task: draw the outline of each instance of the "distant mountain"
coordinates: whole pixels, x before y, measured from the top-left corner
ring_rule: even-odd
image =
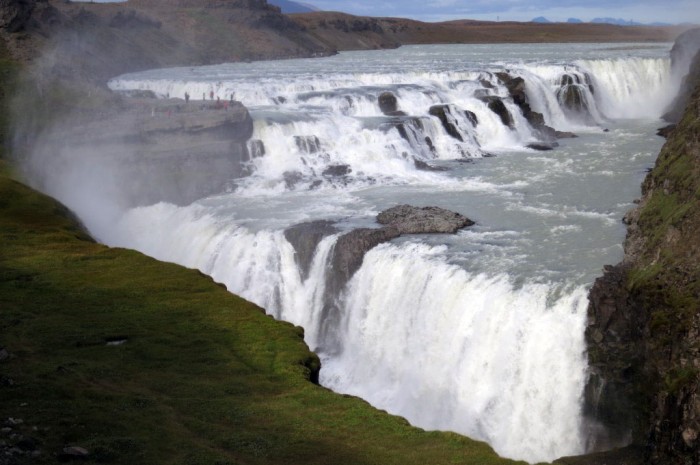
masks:
[[[631,21],[627,21],[621,18],[611,18],[605,17],[607,18],[594,18],[591,23],[619,25],[623,26],[642,25],[642,23]]]
[[[544,17],[540,16],[541,17],[537,17],[531,20],[531,22],[536,23],[551,23],[551,21]]]
[[[567,23],[574,24],[579,24],[584,22],[580,19],[576,18],[568,18]]]
[[[281,8],[282,13],[288,14],[291,13],[306,13],[320,10],[312,5],[304,3],[296,2],[288,0],[268,0],[269,4],[277,6]]]

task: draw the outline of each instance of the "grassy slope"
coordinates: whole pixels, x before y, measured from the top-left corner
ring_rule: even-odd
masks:
[[[303,343],[301,329],[267,318],[259,308],[231,294],[194,270],[162,263],[132,251],[113,249],[91,242],[61,205],[9,178],[3,164],[0,185],[0,343],[14,355],[9,361],[0,362],[0,418],[23,418],[26,433],[40,440],[44,458],[37,463],[51,463],[63,445],[80,445],[92,451],[95,459],[127,464],[323,463],[384,464],[427,463],[504,464],[487,446],[453,434],[424,432],[373,408],[358,399],[337,395],[308,381],[311,367],[318,362]],[[125,345],[106,346],[107,339],[129,337]]]
[[[661,151],[655,167],[644,182],[645,200],[640,211],[638,223],[639,234],[643,239],[643,248],[629,275],[627,284],[635,302],[648,311],[648,329],[650,349],[659,354],[668,354],[665,362],[660,362],[658,369],[663,378],[663,389],[675,394],[683,387],[698,382],[698,371],[691,362],[700,349],[696,335],[700,305],[700,200],[700,86],[690,100],[683,118]]]
[[[91,241],[64,206],[12,179],[10,165],[0,157],[0,345],[12,354],[9,360],[0,361],[0,426],[9,417],[25,420],[12,430],[37,439],[42,455],[30,463],[54,463],[65,445],[79,445],[91,451],[90,462],[134,464],[428,464],[453,463],[486,465],[512,463],[497,457],[487,445],[450,433],[424,432],[355,398],[337,395],[308,381],[318,361],[302,341],[302,329],[268,318],[259,308],[235,296],[196,271],[162,263],[132,251],[108,248]],[[0,89],[6,89],[14,74],[12,62],[0,62]],[[128,338],[128,343],[117,346],[105,345],[112,338]],[[0,434],[0,441],[15,442],[6,434]]]

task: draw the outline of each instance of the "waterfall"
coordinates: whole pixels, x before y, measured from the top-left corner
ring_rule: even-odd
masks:
[[[182,207],[163,203],[99,215],[85,205],[98,181],[80,187],[77,177],[64,176],[60,186],[74,187],[77,194],[60,198],[74,208],[94,235],[108,245],[134,248],[156,258],[198,269],[276,317],[304,327],[307,344],[322,357],[321,383],[330,388],[360,397],[423,428],[455,431],[490,443],[500,455],[534,463],[586,452],[581,400],[587,370],[585,352],[586,290],[603,264],[617,262],[624,231],[619,219],[638,193],[639,178],[658,151],[658,141],[644,138],[676,84],[670,74],[670,61],[656,56],[628,57],[596,49],[597,45],[403,47],[394,51],[345,53],[329,58],[157,70],[114,78],[109,86],[117,91],[150,90],[160,98],[192,96],[189,105],[208,106],[213,98],[242,100],[255,122],[244,176],[231,180],[230,191]],[[376,227],[375,214],[398,203],[442,206],[469,215],[478,225],[453,236],[409,236],[378,246],[366,254],[360,268],[334,296],[328,293],[337,238],[356,227]],[[318,242],[307,271],[299,268],[297,251],[284,234],[291,226],[317,219],[330,220],[336,229]],[[574,131],[582,137],[564,140],[553,152],[537,152],[528,145],[556,148],[556,131]],[[396,98],[396,111],[380,108],[379,96],[389,91]],[[542,49],[545,56],[523,62],[513,54]],[[335,312],[331,338],[324,318],[331,303]]]

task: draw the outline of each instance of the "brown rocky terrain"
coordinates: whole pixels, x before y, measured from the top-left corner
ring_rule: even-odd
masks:
[[[334,12],[316,12],[290,15],[294,21],[304,27],[307,32],[329,47],[339,50],[347,50],[381,48],[412,44],[538,43],[551,42],[649,42],[670,41],[688,27],[660,27],[638,26],[633,27],[602,24],[587,24],[495,22],[463,20],[438,23],[428,23],[402,18],[378,18],[360,17]]]
[[[4,39],[12,55],[24,61],[35,61],[41,55],[41,64],[47,74],[100,82],[124,72],[179,65],[197,65],[236,61],[329,55],[341,50],[389,48],[407,44],[448,43],[549,42],[640,42],[673,40],[684,27],[629,27],[595,24],[570,25],[503,22],[456,21],[440,23],[426,23],[407,19],[362,17],[330,12],[285,15],[264,0],[132,0],[116,3],[95,3],[54,0],[3,0],[0,4],[0,38]]]

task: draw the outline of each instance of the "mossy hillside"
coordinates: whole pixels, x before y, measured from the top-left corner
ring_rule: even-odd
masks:
[[[656,334],[667,333],[669,345],[692,327],[692,320],[700,307],[700,270],[698,266],[700,255],[700,157],[700,88],[689,103],[684,117],[661,152],[654,169],[645,181],[644,188],[647,198],[640,212],[638,226],[644,241],[643,253],[638,258],[629,275],[628,286],[651,310],[650,318],[651,328]]]
[[[302,329],[266,317],[261,309],[233,295],[198,272],[154,260],[133,251],[112,249],[93,242],[62,205],[7,177],[4,167],[0,181],[0,343],[13,355],[0,363],[0,418],[19,418],[25,421],[20,431],[37,439],[42,455],[31,463],[55,463],[55,454],[67,445],[79,445],[91,451],[91,462],[134,464],[333,463],[374,464],[423,464],[454,463],[486,465],[512,463],[497,457],[488,446],[454,434],[421,431],[408,425],[404,420],[378,411],[359,399],[337,395],[308,381],[319,362],[302,341]],[[122,345],[107,345],[114,340],[127,340]]]

